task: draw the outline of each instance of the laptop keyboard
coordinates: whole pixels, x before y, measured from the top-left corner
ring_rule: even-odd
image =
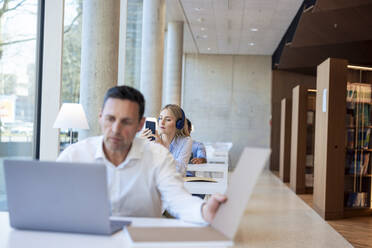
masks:
[[[110,222],[111,231],[112,229],[113,231],[121,229],[123,226],[131,224],[130,223],[130,221],[113,220],[112,220]]]

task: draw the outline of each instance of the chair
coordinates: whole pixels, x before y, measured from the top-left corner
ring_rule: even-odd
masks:
[[[211,163],[204,164],[189,164],[186,171],[195,171],[198,177],[201,175],[197,172],[207,173],[211,175],[209,176],[218,182],[185,182],[184,185],[187,190],[192,194],[210,194],[219,193],[224,194],[227,188],[228,174],[228,164],[226,163],[221,164]]]
[[[207,158],[208,163],[223,163],[230,164],[229,157],[229,152],[232,147],[233,144],[230,142],[217,142],[213,143],[208,142],[204,143],[206,148]]]
[[[192,194],[209,194],[220,193],[222,194],[226,192],[228,181],[229,152],[232,146],[232,143],[224,142],[219,142],[213,143],[207,142],[203,144],[206,146],[207,158],[208,163],[204,164],[188,164],[187,171],[194,171],[197,177],[208,177],[213,179],[218,182],[185,182],[184,185],[187,190]]]

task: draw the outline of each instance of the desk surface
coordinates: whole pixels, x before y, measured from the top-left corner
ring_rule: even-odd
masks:
[[[274,176],[266,170],[261,176],[253,192],[252,197],[249,202],[235,239],[235,247],[319,247],[352,247],[349,243],[300,199]],[[128,247],[128,243],[123,232],[120,232],[108,237],[104,236],[73,234],[29,231],[21,231],[10,228],[8,222],[8,214],[3,211],[0,215],[0,248],[18,248],[22,247],[35,248],[51,247],[55,248],[70,247],[94,248],[103,247],[107,248],[120,247]],[[133,225],[140,226],[191,226],[193,225],[178,220],[166,219],[132,218],[124,218],[133,220]]]

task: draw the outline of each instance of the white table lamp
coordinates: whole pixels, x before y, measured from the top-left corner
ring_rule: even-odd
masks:
[[[75,103],[64,103],[61,108],[58,114],[55,122],[53,126],[53,128],[64,128],[69,130],[70,136],[70,145],[72,142],[72,129],[89,129],[89,126],[86,117],[85,113],[81,104]]]

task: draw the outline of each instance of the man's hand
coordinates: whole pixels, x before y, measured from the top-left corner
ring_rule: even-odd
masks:
[[[203,206],[202,209],[202,215],[206,222],[211,223],[214,218],[216,213],[218,209],[221,204],[227,201],[227,197],[225,195],[219,194],[213,194]]]
[[[192,164],[199,164],[206,163],[207,162],[205,158],[193,158],[191,161]]]

